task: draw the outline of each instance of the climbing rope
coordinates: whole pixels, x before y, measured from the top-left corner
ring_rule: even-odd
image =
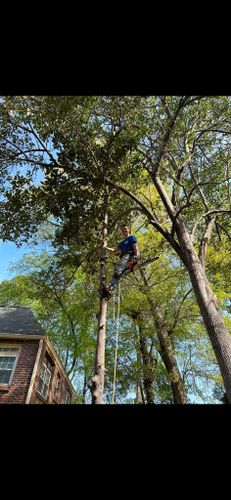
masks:
[[[116,328],[115,347],[114,366],[113,383],[112,400],[112,404],[116,403],[115,402],[115,398],[116,380],[117,365],[118,357],[118,343],[119,333],[120,313],[120,282],[118,285],[117,305],[117,309]],[[114,295],[113,310],[113,320],[115,323],[115,303],[116,299]]]

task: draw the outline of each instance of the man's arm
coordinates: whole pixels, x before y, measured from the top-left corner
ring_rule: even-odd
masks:
[[[133,243],[132,246],[136,257],[139,257],[140,255],[140,253],[138,247],[138,243]]]
[[[107,247],[105,248],[113,253],[117,254],[121,251],[120,250],[118,247],[118,246],[114,248]]]

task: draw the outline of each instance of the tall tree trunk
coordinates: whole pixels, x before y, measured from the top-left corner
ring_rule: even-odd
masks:
[[[159,306],[155,304],[149,294],[148,287],[148,282],[146,272],[144,269],[140,268],[140,273],[147,290],[147,296],[151,311],[155,322],[157,335],[159,342],[160,348],[159,352],[168,374],[172,391],[173,396],[173,400],[175,404],[187,404],[187,396],[184,388],[184,384],[177,363],[172,342],[170,337],[168,333],[167,327],[164,320],[163,315]]]
[[[149,221],[162,235],[170,244],[177,254],[188,271],[195,294],[205,326],[214,350],[225,386],[227,400],[231,405],[231,336],[224,323],[218,304],[216,297],[211,288],[207,279],[200,260],[194,251],[190,236],[178,212],[178,218],[176,209],[171,202],[165,189],[158,176],[153,172],[152,179],[155,186],[165,208],[172,222],[172,233],[170,233],[162,226],[157,221],[150,209],[138,198],[124,187],[117,184],[106,179],[108,185],[117,189],[122,192],[134,201],[141,208],[143,213],[147,216]],[[175,230],[177,235],[178,243],[174,237]]]
[[[116,327],[116,332],[115,345],[114,364],[113,380],[112,399],[112,404],[114,404],[115,403],[116,385],[117,365],[118,361],[118,343],[119,333],[120,313],[120,282],[118,285],[118,297],[117,308]],[[113,321],[115,321],[115,308],[114,311],[113,316]],[[114,305],[115,307],[115,303],[114,301]]]
[[[92,379],[92,386],[91,390],[92,394],[92,404],[101,404],[102,402],[104,388],[105,366],[105,354],[106,332],[107,304],[107,300],[100,293],[100,311],[98,317],[98,321],[97,344],[96,348],[95,369],[95,373]],[[102,287],[106,285],[106,267],[105,263],[106,255],[107,233],[108,221],[108,215],[107,206],[108,194],[105,188],[105,196],[104,203],[105,211],[103,231],[103,238],[100,261],[100,291],[101,293]]]
[[[176,230],[179,242],[184,254],[184,260],[185,266],[190,276],[192,284],[194,290],[204,323],[213,347],[223,379],[226,392],[227,399],[230,405],[231,403],[231,336],[222,318],[216,296],[213,292],[205,274],[202,263],[196,254],[193,248],[190,237],[182,221],[179,219],[176,225]]]
[[[141,324],[138,322],[139,339],[141,355],[142,356],[143,368],[143,374],[144,372],[143,380],[143,384],[146,398],[147,404],[154,404],[154,398],[153,375],[153,369],[154,369],[152,361],[153,361],[149,352],[148,353],[148,348],[146,343]]]
[[[140,380],[138,380],[136,384],[136,395],[135,404],[145,404],[143,391],[142,384]]]
[[[185,391],[184,384],[181,374],[177,365],[176,357],[174,351],[171,339],[168,333],[166,325],[161,311],[159,307],[155,305],[154,307],[153,314],[155,317],[155,322],[157,334],[160,345],[160,355],[168,373],[173,396],[173,400],[175,404],[187,404],[187,396]]]
[[[86,371],[84,371],[84,379],[82,393],[82,404],[85,404],[85,400],[86,394],[88,388],[87,381]]]
[[[145,397],[142,384],[142,378],[140,368],[142,365],[141,353],[139,343],[134,338],[134,343],[136,352],[137,360],[137,364],[138,368],[136,378],[137,376],[136,385],[136,398],[134,401],[135,404],[145,404]]]

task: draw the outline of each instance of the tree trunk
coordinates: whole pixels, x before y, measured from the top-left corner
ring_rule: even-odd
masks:
[[[140,349],[142,358],[143,366],[143,374],[144,372],[143,382],[144,388],[147,404],[154,404],[154,398],[153,375],[153,371],[152,360],[149,352],[148,351],[147,345],[143,334],[141,325],[138,322],[139,337]]]
[[[155,317],[155,322],[157,334],[160,345],[160,354],[169,376],[170,382],[171,387],[173,395],[173,400],[175,404],[187,404],[187,396],[185,391],[182,377],[178,367],[174,350],[171,339],[169,335],[160,309],[158,306],[154,306],[153,313]]]
[[[116,328],[115,350],[114,361],[113,383],[112,396],[112,404],[116,403],[115,402],[116,386],[117,362],[118,364],[118,343],[119,333],[120,313],[120,282],[118,285],[118,296],[117,309]],[[112,319],[115,321],[115,317]],[[115,313],[113,313],[114,315],[115,316]]]
[[[87,378],[85,370],[84,373],[84,380],[83,384],[82,397],[82,404],[85,404],[85,398],[88,387],[87,382]]]
[[[105,366],[105,354],[106,332],[107,304],[107,300],[100,295],[100,311],[98,317],[98,322],[97,343],[96,350],[95,369],[95,373],[92,379],[92,386],[91,390],[92,394],[92,404],[101,404],[102,402],[104,388]],[[102,288],[106,283],[106,267],[105,263],[106,255],[107,233],[108,222],[107,201],[107,193],[105,189],[105,212],[103,232],[103,238],[100,261],[100,293]]]
[[[191,281],[204,323],[212,345],[221,373],[226,391],[227,400],[231,405],[231,337],[224,323],[215,294],[213,292],[208,281],[203,268],[205,256],[206,243],[206,239],[202,243],[202,248],[200,249],[201,259],[195,253],[191,239],[180,215],[176,218],[176,214],[175,209],[170,201],[165,189],[158,176],[154,176],[153,181],[163,203],[169,216],[173,222],[179,243],[179,248],[177,248],[177,252],[185,266],[189,274]],[[208,232],[206,238],[209,237],[209,233],[213,223],[213,218],[211,218],[211,224],[208,225]],[[176,242],[174,239],[174,243],[169,241],[174,248]]]
[[[137,381],[136,388],[136,395],[135,404],[143,404],[145,403],[144,398],[143,392],[142,385],[140,381]]]
[[[150,306],[151,311],[155,322],[157,335],[159,342],[160,348],[159,352],[168,374],[173,395],[173,400],[175,404],[187,404],[187,396],[185,392],[183,380],[179,371],[171,339],[168,333],[167,327],[164,320],[161,310],[159,306],[155,305],[153,301],[149,295],[148,288],[148,282],[147,278],[146,273],[144,269],[140,268],[140,273],[147,289],[147,296]]]
[[[179,242],[184,254],[184,260],[185,266],[190,276],[192,284],[194,290],[204,323],[213,347],[223,379],[226,392],[227,399],[230,405],[231,403],[231,337],[227,328],[225,325],[221,315],[216,297],[211,288],[204,271],[203,266],[199,258],[195,252],[188,233],[182,221],[178,220],[176,224],[176,230]]]
[[[136,352],[137,360],[137,368],[138,366],[136,377],[136,398],[134,401],[135,404],[145,404],[145,397],[142,384],[142,378],[140,368],[142,366],[141,353],[139,345],[135,337],[134,340],[134,344]]]

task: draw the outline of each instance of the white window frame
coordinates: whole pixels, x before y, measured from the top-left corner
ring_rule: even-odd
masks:
[[[47,389],[46,397],[41,391],[42,390],[37,389],[37,391],[43,398],[47,400],[48,398],[49,390],[51,379],[52,374],[48,367],[47,366],[45,362],[44,362],[40,373],[39,380],[39,382],[41,378],[42,380],[42,387],[41,385],[42,389],[44,384],[45,387],[44,380],[41,376],[44,369],[45,369],[46,373],[50,374],[49,375],[49,377],[48,386],[46,383]]]
[[[19,355],[20,347],[15,348],[13,347],[0,347],[0,358],[3,357],[14,357],[14,363],[13,367],[11,371],[10,377],[8,382],[0,382],[0,386],[10,386],[12,382],[16,367]],[[0,370],[1,372],[1,368]]]

